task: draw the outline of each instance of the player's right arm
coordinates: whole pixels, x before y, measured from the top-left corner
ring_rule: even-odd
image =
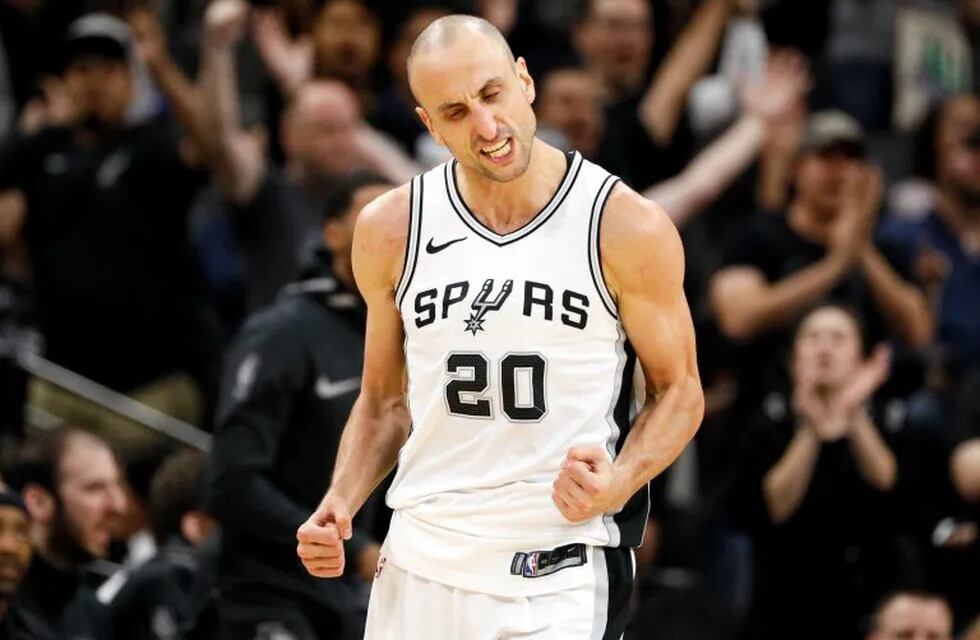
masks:
[[[399,451],[409,435],[410,419],[407,407],[403,325],[395,301],[395,292],[403,266],[409,222],[409,187],[405,185],[380,196],[360,213],[355,228],[352,255],[355,280],[368,308],[362,385],[341,439],[331,485],[319,506],[297,532],[298,545],[297,552],[309,572],[317,577],[338,577],[344,570],[343,541],[351,536],[351,520],[377,486],[395,465]]]

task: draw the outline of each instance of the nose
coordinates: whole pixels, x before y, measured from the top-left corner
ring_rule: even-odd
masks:
[[[472,111],[474,124],[476,129],[476,133],[484,140],[489,141],[496,140],[498,125],[493,113],[490,109],[482,105],[476,105]]]
[[[107,498],[107,511],[113,516],[121,516],[126,512],[127,506],[127,498],[125,493],[121,487],[117,485],[110,488]]]

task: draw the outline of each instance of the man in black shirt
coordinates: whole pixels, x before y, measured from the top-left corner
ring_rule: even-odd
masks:
[[[135,46],[127,24],[106,14],[89,14],[72,23],[68,33],[67,62],[62,78],[68,102],[74,109],[68,122],[13,141],[0,150],[0,195],[19,194],[26,203],[24,229],[29,256],[36,315],[48,359],[120,392],[137,395],[156,386],[157,407],[188,420],[196,420],[200,395],[188,375],[206,369],[196,348],[207,343],[198,336],[204,300],[198,294],[196,267],[185,235],[188,204],[208,174],[193,167],[202,147],[182,138],[170,121],[163,118],[132,125],[126,113],[135,89],[129,59]],[[138,41],[142,51],[154,51],[147,60],[177,114],[186,114],[190,94],[171,86],[175,70],[161,50]],[[34,399],[62,418],[90,422],[92,417],[52,403],[55,391],[38,385]]]
[[[12,486],[20,491],[31,517],[31,536],[35,553],[33,562],[17,596],[17,611],[38,630],[31,637],[55,640],[112,640],[112,628],[108,610],[99,603],[94,593],[83,584],[81,573],[85,565],[93,559],[106,557],[114,524],[121,516],[125,507],[119,467],[107,444],[92,434],[72,428],[62,427],[46,432],[25,443],[9,476]]]
[[[732,245],[726,266],[711,279],[709,296],[721,330],[728,338],[742,343],[752,358],[743,359],[746,369],[740,377],[742,400],[756,400],[761,390],[749,388],[752,383],[765,385],[764,378],[785,363],[790,329],[804,313],[826,298],[857,308],[867,324],[867,341],[872,344],[894,337],[911,348],[923,348],[932,341],[933,321],[925,295],[906,280],[911,265],[893,265],[884,249],[871,241],[881,190],[880,178],[867,161],[863,134],[855,120],[840,112],[824,112],[812,115],[796,167],[795,194],[784,217],[759,213],[756,224]]]
[[[285,637],[300,640],[352,638],[357,630],[353,582],[371,579],[379,548],[370,534],[355,529],[350,576],[344,581],[319,580],[309,575],[296,558],[296,531],[319,502],[333,471],[324,461],[334,459],[341,434],[360,385],[365,309],[354,284],[350,254],[354,221],[360,208],[392,186],[379,176],[357,173],[340,182],[328,202],[322,238],[330,253],[320,250],[301,279],[283,289],[276,303],[250,317],[226,354],[210,469],[208,509],[219,519],[223,533],[222,557],[219,563],[220,614],[225,639],[236,640],[259,638],[262,630],[277,629]]]

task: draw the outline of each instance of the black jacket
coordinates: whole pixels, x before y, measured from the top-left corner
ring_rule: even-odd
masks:
[[[149,640],[174,640],[191,637],[200,615],[210,604],[214,578],[209,546],[198,550],[180,536],[174,536],[154,557],[134,571],[110,604],[116,639]]]
[[[36,640],[112,640],[113,634],[109,610],[97,600],[95,594],[83,584],[80,571],[64,571],[55,567],[35,553],[32,564],[11,605],[10,613],[15,631],[13,638],[29,638]]]
[[[358,392],[363,358],[365,311],[360,297],[344,288],[330,273],[327,254],[321,250],[299,281],[285,287],[275,303],[248,318],[226,354],[219,397],[213,447],[208,472],[209,510],[222,522],[223,550],[218,569],[222,610],[246,622],[286,604],[335,612],[340,619],[353,607],[352,586],[343,581],[315,579],[307,574],[296,554],[296,531],[318,504],[329,483],[342,429]],[[349,558],[356,557],[366,538],[358,531],[346,550]]]

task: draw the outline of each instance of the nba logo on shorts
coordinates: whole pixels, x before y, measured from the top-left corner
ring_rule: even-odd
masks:
[[[523,574],[526,577],[536,577],[538,572],[538,560],[539,556],[538,552],[530,552],[527,557],[524,565]]]
[[[378,579],[382,573],[386,560],[385,556],[379,556],[378,562],[374,576],[375,579]]]

